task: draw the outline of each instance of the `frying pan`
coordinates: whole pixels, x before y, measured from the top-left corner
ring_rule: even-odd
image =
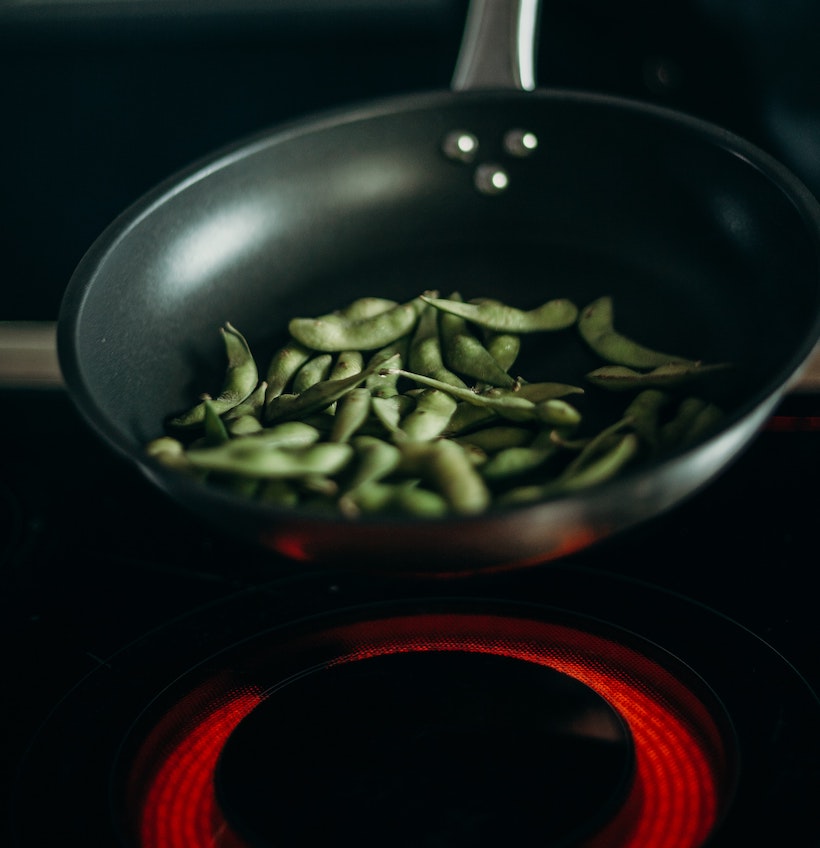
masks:
[[[91,246],[68,283],[58,322],[58,353],[67,389],[80,413],[104,443],[134,466],[168,497],[169,507],[188,511],[218,531],[297,559],[405,574],[453,575],[546,562],[592,545],[674,507],[720,474],[754,438],[809,357],[820,334],[820,209],[809,191],[773,157],[719,126],[644,102],[588,92],[539,88],[533,70],[539,4],[525,0],[474,0],[469,11],[451,88],[387,98],[298,120],[242,140],[171,177],[122,213]],[[147,458],[144,444],[161,433],[168,414],[188,408],[202,391],[218,392],[225,373],[225,351],[217,330],[228,320],[245,335],[262,369],[284,338],[289,317],[321,315],[368,294],[405,301],[428,289],[501,299],[525,309],[559,296],[582,306],[603,295],[613,296],[619,330],[653,347],[732,366],[702,390],[724,408],[723,424],[707,438],[626,469],[610,482],[527,506],[494,509],[481,516],[426,520],[397,517],[342,518],[261,504],[188,478]],[[520,368],[541,378],[577,383],[594,364],[565,333],[552,335]],[[452,142],[466,136],[478,144],[471,152]],[[523,131],[538,145],[521,144]]]

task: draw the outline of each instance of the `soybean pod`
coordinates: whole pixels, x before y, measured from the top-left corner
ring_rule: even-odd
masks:
[[[445,364],[450,371],[494,386],[511,387],[515,385],[515,380],[499,365],[497,361],[484,346],[482,342],[469,328],[466,320],[455,313],[445,312],[439,318],[442,351]],[[452,302],[458,302],[459,294],[454,292]]]
[[[227,363],[224,381],[220,392],[216,398],[205,397],[201,402],[182,414],[171,419],[169,423],[172,428],[182,429],[201,425],[204,420],[206,407],[205,400],[211,401],[213,410],[219,414],[236,406],[247,398],[257,386],[258,378],[258,371],[255,360],[244,336],[235,328],[227,322],[220,330],[227,357]]]
[[[443,311],[460,317],[476,325],[493,331],[522,334],[557,330],[570,327],[575,323],[578,313],[577,307],[572,301],[565,298],[552,299],[531,310],[521,310],[494,299],[487,298],[477,299],[466,303],[454,298],[446,299],[427,296],[422,296],[426,302]]]
[[[580,335],[593,351],[610,363],[640,369],[649,369],[673,364],[691,367],[698,365],[694,361],[680,356],[669,354],[652,349],[622,334],[615,329],[613,321],[613,301],[611,296],[602,296],[583,308],[578,317],[577,325]]]
[[[352,349],[363,351],[379,349],[410,333],[425,305],[420,296],[359,320],[350,320],[343,315],[335,313],[313,318],[296,317],[290,320],[288,327],[290,334],[302,344],[314,350],[324,352],[335,352]]]

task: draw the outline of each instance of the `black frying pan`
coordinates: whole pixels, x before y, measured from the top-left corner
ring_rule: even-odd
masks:
[[[559,557],[668,510],[711,480],[754,438],[811,352],[820,333],[820,208],[809,192],[774,159],[720,127],[647,104],[598,94],[536,89],[530,72],[537,3],[488,0],[472,4],[452,90],[389,99],[285,125],[242,142],[175,176],[125,211],[94,243],[69,282],[58,324],[58,349],[65,382],[78,409],[104,442],[135,465],[174,502],[224,531],[297,558],[405,572],[467,572]],[[581,307],[604,293],[614,296],[619,329],[655,347],[714,362],[731,362],[732,369],[705,387],[726,411],[722,426],[707,439],[630,468],[608,483],[530,506],[495,510],[479,517],[429,521],[395,518],[349,520],[265,506],[190,479],[146,458],[144,444],[161,433],[168,414],[187,408],[201,391],[218,392],[226,365],[218,328],[228,320],[246,335],[262,369],[283,338],[288,317],[320,315],[369,293],[405,301],[426,289],[496,297],[526,308],[553,297],[569,297]],[[578,382],[592,362],[575,340],[563,334],[520,365],[524,375],[549,363],[550,379]],[[459,158],[449,146],[452,134],[467,131],[480,144],[474,157]],[[539,146],[530,153],[513,143],[522,129],[537,136]],[[484,178],[498,169],[506,173],[508,185],[496,190]]]

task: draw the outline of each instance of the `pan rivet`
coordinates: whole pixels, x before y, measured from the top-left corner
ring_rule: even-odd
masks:
[[[476,187],[481,193],[489,195],[495,195],[504,191],[509,186],[509,177],[507,173],[501,166],[494,164],[485,164],[477,167],[474,177],[474,182]]]
[[[467,163],[473,162],[477,154],[479,146],[478,139],[474,134],[461,130],[449,132],[445,137],[442,146],[442,150],[447,157],[456,161]]]
[[[505,134],[503,140],[503,146],[505,151],[509,154],[516,157],[523,158],[532,155],[538,146],[538,138],[533,132],[521,129],[512,129]]]

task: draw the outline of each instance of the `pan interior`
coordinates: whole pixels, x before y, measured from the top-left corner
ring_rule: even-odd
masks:
[[[87,415],[115,446],[130,453],[161,432],[165,417],[192,404],[202,392],[218,392],[224,373],[224,350],[217,330],[228,320],[246,335],[262,371],[284,338],[289,317],[319,315],[367,294],[404,300],[430,289],[469,297],[492,296],[526,309],[555,297],[569,297],[580,307],[603,294],[613,295],[618,328],[646,344],[698,359],[733,363],[732,377],[714,383],[721,402],[730,409],[749,407],[783,384],[801,352],[807,354],[818,327],[817,236],[801,207],[762,169],[695,122],[666,120],[659,112],[600,99],[537,93],[419,97],[276,131],[238,148],[137,203],[103,234],[72,278],[61,315],[61,357],[66,379]],[[570,331],[530,340],[517,368],[529,379],[577,382],[597,362]],[[479,143],[472,162],[457,161],[442,153],[443,140],[453,131],[469,131]],[[492,196],[475,188],[477,169],[485,165],[502,167],[510,183]],[[519,128],[537,136],[538,147],[527,156],[509,154],[503,139]]]

